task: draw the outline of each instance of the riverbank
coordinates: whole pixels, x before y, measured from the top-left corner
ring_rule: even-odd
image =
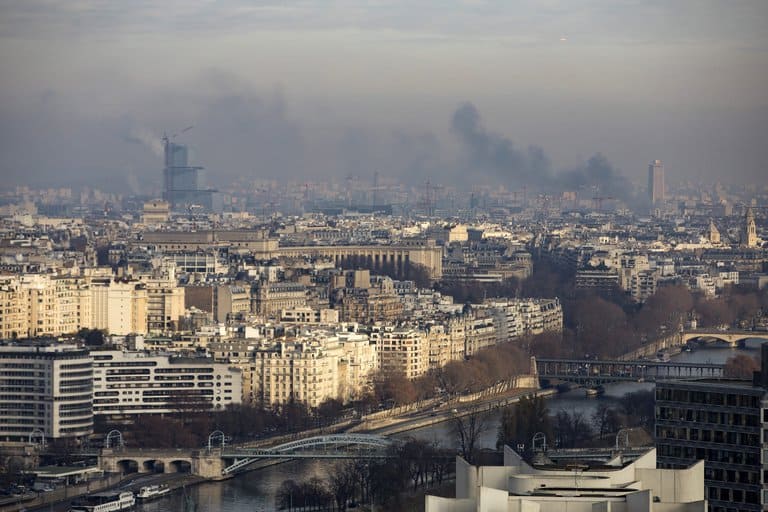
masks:
[[[115,491],[130,491],[136,493],[144,486],[164,484],[170,489],[171,493],[181,491],[209,481],[205,478],[193,475],[177,473],[173,474],[133,474],[129,476],[125,476],[114,474],[103,479],[109,485],[98,485],[98,480],[82,484],[86,489],[84,493],[81,486],[68,486],[61,489],[59,494],[55,491],[40,494],[38,498],[20,503],[14,508],[0,508],[0,512],[18,512],[22,511],[37,512],[64,512],[69,510],[72,501],[79,497],[96,492]]]
[[[365,422],[350,428],[347,432],[371,433],[387,436],[427,427],[449,421],[455,418],[472,414],[489,412],[519,402],[521,398],[539,396],[545,397],[556,395],[557,391],[553,389],[547,389],[543,390],[528,388],[509,391],[501,395],[463,404],[449,404],[436,409],[415,412],[403,417],[385,418],[372,422]]]

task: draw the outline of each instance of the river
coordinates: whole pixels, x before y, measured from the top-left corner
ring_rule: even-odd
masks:
[[[275,510],[275,494],[283,481],[289,479],[301,482],[316,477],[325,480],[337,463],[332,461],[312,460],[299,460],[285,463],[240,475],[224,482],[202,484],[188,490],[198,504],[197,512],[246,512]],[[579,411],[589,418],[600,403],[616,403],[627,392],[653,388],[653,384],[628,382],[606,385],[606,393],[598,398],[585,398],[583,389],[578,389],[552,397],[546,402],[553,413],[561,409],[568,411]],[[756,355],[760,349],[758,344],[749,343],[745,349],[707,347],[673,356],[672,361],[708,363],[723,363],[730,357],[738,353]],[[456,446],[449,421],[436,425],[411,431],[402,435],[437,442],[445,447]],[[182,495],[176,494],[140,506],[138,510],[153,512],[178,511],[183,510]],[[496,440],[496,430],[501,412],[497,411],[489,415],[487,422],[491,427],[481,436],[480,445],[484,448],[494,448]]]

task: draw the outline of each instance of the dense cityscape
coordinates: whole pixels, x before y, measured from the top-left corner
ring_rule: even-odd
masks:
[[[178,1],[152,2],[12,0],[0,4],[0,512],[212,511],[635,512],[759,512],[768,508],[768,87],[768,4],[761,0],[735,2],[566,0],[419,2]]]
[[[604,406],[594,418],[561,410],[551,417],[536,389],[561,388],[571,379],[537,378],[536,359],[582,360],[581,370],[592,360],[663,361],[693,343],[735,332],[743,340],[768,331],[765,214],[768,188],[668,188],[661,160],[648,165],[647,213],[635,213],[619,200],[562,192],[559,196],[483,190],[457,201],[452,192],[427,182],[421,191],[350,180],[337,186],[271,184],[262,192],[223,193],[200,186],[200,167],[189,165],[186,145],[165,139],[162,197],[136,197],[91,190],[14,188],[3,193],[0,323],[3,394],[2,434],[7,492],[25,488],[30,475],[60,483],[42,464],[94,461],[99,448],[195,449],[205,446],[267,446],[320,433],[374,432],[387,422],[409,424],[409,416],[428,409],[427,422],[454,422],[460,457],[469,464],[489,457],[475,445],[480,428],[498,430],[498,443],[528,465],[544,455],[547,435],[561,448],[606,447],[621,428],[644,429],[643,446],[656,440],[658,467],[677,468],[707,484],[710,491],[659,497],[664,502],[731,502],[760,507],[760,411],[764,382],[689,380],[659,384],[656,400],[673,401],[671,409],[637,391],[619,408]],[[410,441],[398,448],[418,468],[413,489],[438,485],[453,469],[430,461],[451,456],[452,447]],[[95,468],[71,469],[76,481],[100,481],[111,474],[162,473],[163,463],[111,462],[102,453]],[[717,392],[740,412],[710,419],[715,437],[687,427],[704,419],[684,414],[684,402],[711,404]],[[356,497],[354,483],[333,481],[333,493],[322,483],[287,491],[312,505],[334,495],[342,508]],[[521,397],[496,426],[485,425],[475,396]],[[196,463],[179,463],[175,471],[215,479],[234,474],[259,459],[232,456],[212,472],[195,469]],[[394,476],[356,498],[397,507],[399,491]],[[736,355],[722,371],[747,380],[759,366],[750,356]],[[736,461],[709,454],[708,443],[727,442],[753,457]],[[743,467],[737,477],[731,469],[688,470],[698,458]],[[612,377],[593,374],[594,379],[575,380],[597,395]],[[457,473],[455,499],[473,499],[472,488],[461,488]],[[56,484],[36,483],[34,489],[55,492]],[[428,511],[449,506],[429,498]],[[385,466],[372,473],[408,474]],[[391,203],[399,195],[421,198]],[[725,435],[725,424],[742,426]],[[623,484],[612,492],[626,495]]]

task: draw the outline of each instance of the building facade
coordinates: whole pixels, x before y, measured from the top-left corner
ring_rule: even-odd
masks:
[[[48,440],[62,439],[83,440],[93,432],[93,361],[87,351],[74,345],[54,342],[12,343],[0,344],[0,441],[26,441],[43,437]]]
[[[204,358],[186,358],[157,355],[141,352],[128,352],[106,350],[92,352],[93,362],[93,415],[125,416],[139,414],[188,413],[214,410],[242,402],[242,377],[240,371],[227,364],[220,364]]]
[[[649,164],[648,177],[648,191],[650,203],[655,205],[664,201],[666,196],[665,187],[665,172],[663,164],[658,158]]]
[[[656,438],[659,468],[680,468],[698,460],[705,460],[705,486],[711,512],[762,511],[768,506],[768,476],[765,455],[768,445],[768,394],[768,346],[762,345],[762,368],[754,382],[729,380],[660,381],[656,385]]]
[[[614,454],[611,460],[603,464],[584,464],[584,459],[562,458],[551,460],[545,465],[532,465],[508,447],[504,447],[504,464],[500,466],[473,466],[457,456],[456,465],[455,499],[426,495],[425,500],[425,512],[590,512],[594,511],[649,512],[705,512],[707,507],[703,482],[704,464],[700,462],[678,469],[656,469],[656,450],[652,449],[634,459],[620,454]],[[591,455],[582,450],[579,456]]]

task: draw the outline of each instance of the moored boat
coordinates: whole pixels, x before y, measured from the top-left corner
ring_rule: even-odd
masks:
[[[169,493],[171,490],[167,485],[161,484],[151,485],[142,487],[136,495],[136,499],[142,501],[146,501],[158,498]]]
[[[603,395],[605,393],[605,389],[602,385],[598,385],[598,386],[590,388],[585,388],[585,393],[586,397],[595,397]]]
[[[116,491],[114,492],[104,492],[88,495],[75,502],[69,510],[69,512],[113,512],[131,509],[135,505],[136,500],[133,492],[125,491],[120,492]]]

